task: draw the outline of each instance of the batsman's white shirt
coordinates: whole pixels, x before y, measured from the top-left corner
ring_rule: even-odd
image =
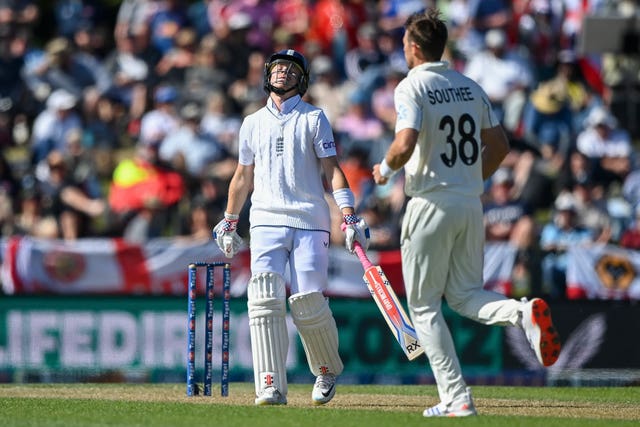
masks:
[[[239,132],[239,163],[243,165],[254,165],[254,189],[251,198],[250,222],[252,228],[258,226],[286,226],[300,229],[330,231],[330,219],[329,208],[324,196],[325,192],[321,176],[320,158],[337,155],[333,133],[328,120],[322,110],[303,101],[299,95],[285,101],[282,106],[282,111],[278,111],[270,97],[266,106],[245,118]]]
[[[465,195],[480,195],[483,190],[480,132],[482,128],[490,128],[500,124],[492,111],[487,96],[477,83],[454,70],[449,69],[447,61],[424,64],[414,67],[396,88],[394,99],[397,111],[396,132],[408,128],[419,130],[420,138],[411,158],[404,167],[406,178],[405,190],[408,196],[424,196],[428,193],[439,190],[445,190]]]

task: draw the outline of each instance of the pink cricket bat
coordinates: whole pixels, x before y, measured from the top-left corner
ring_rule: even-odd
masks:
[[[355,242],[355,251],[365,271],[363,278],[388,325],[409,360],[412,360],[424,353],[424,349],[419,343],[416,332],[409,317],[406,313],[391,285],[380,266],[374,266],[367,256],[359,242]]]

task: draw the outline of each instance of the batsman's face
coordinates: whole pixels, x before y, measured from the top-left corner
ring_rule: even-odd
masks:
[[[271,69],[270,82],[274,87],[281,88],[288,90],[296,87],[300,77],[300,72],[295,64],[289,61],[285,61],[274,64]]]

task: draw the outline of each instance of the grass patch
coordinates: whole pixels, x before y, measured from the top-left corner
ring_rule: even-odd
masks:
[[[161,426],[278,427],[297,426],[381,427],[402,425],[406,423],[427,422],[431,425],[451,425],[452,420],[446,419],[425,420],[421,415],[423,408],[437,403],[435,386],[342,385],[332,402],[324,406],[313,406],[310,400],[311,385],[291,384],[289,392],[289,405],[277,407],[257,407],[253,405],[253,384],[233,383],[230,387],[230,397],[186,397],[184,384],[52,384],[0,385],[0,426],[36,426],[40,427],[61,426]],[[457,420],[456,425],[503,427],[522,426],[602,426],[637,425],[640,420],[640,387],[617,388],[504,387],[477,386],[472,389],[480,416]]]

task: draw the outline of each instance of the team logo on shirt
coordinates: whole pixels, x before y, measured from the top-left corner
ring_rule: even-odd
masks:
[[[334,141],[329,141],[331,142],[323,142],[322,146],[324,150],[329,149],[336,148],[336,145]]]
[[[281,156],[283,154],[284,148],[284,138],[282,137],[278,137],[276,140],[276,154],[277,156]]]

